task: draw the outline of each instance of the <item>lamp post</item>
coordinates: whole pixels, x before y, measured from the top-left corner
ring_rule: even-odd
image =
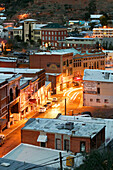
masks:
[[[66,97],[65,99],[65,116],[66,114]]]

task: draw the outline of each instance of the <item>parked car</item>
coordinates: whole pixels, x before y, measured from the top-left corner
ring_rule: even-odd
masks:
[[[57,102],[58,101],[57,97],[53,97],[52,102]]]
[[[45,107],[47,111],[47,109],[50,107],[46,104],[42,106]]]
[[[52,102],[47,102],[46,105],[47,103],[48,107],[51,107],[52,106]]]
[[[46,108],[44,107],[40,107],[39,110],[39,112],[44,113],[46,110]]]
[[[4,141],[5,139],[6,138],[4,134],[0,134],[0,139],[1,137]]]
[[[1,147],[4,143],[4,142],[3,138],[0,138],[0,145]]]
[[[81,115],[88,115],[92,117],[92,116],[91,112],[87,111],[83,112],[81,112]]]

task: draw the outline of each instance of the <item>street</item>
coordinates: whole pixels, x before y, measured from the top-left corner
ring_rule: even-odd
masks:
[[[73,114],[76,114],[76,108],[82,107],[82,87],[76,88],[74,87],[64,91],[63,93],[55,95],[53,96],[58,98],[58,100],[57,102],[53,102],[51,108],[50,108],[44,113],[34,112],[32,116],[31,115],[30,113],[27,117],[27,118],[24,119],[22,123],[19,127],[17,126],[11,133],[8,133],[8,136],[7,134],[5,142],[0,148],[0,157],[2,157],[17,146],[21,143],[21,129],[25,124],[28,119],[32,117],[33,118],[55,118],[60,112],[63,115],[65,115],[65,107],[66,109],[66,115],[72,115],[72,111],[73,109]],[[7,129],[2,132],[4,133]]]

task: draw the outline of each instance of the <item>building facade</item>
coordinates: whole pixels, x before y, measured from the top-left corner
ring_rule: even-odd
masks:
[[[66,38],[67,34],[67,28],[56,23],[52,23],[50,24],[49,24],[41,28],[42,46],[49,47],[56,47],[58,46],[58,42],[56,41],[61,40],[67,39]]]
[[[113,89],[112,91],[113,83],[113,71],[101,70],[91,70],[87,69],[84,71],[84,75],[83,80],[84,80],[83,91],[83,105],[86,106],[108,106],[113,107]]]
[[[113,37],[113,28],[110,28],[105,27],[101,28],[93,28],[93,36],[95,37],[102,38],[106,37],[111,38]]]
[[[69,122],[61,120],[55,119],[42,119],[38,118],[34,120],[33,119],[32,123],[28,122],[21,130],[21,142],[34,145],[48,148],[60,150],[70,151],[74,153],[86,152],[90,152],[93,149],[97,149],[105,140],[105,125],[101,124],[86,123],[78,122]]]
[[[69,84],[71,84],[73,79],[73,75],[72,64],[73,53],[67,50],[68,51],[56,50],[57,51],[43,52],[36,53],[30,56],[30,68],[45,68],[46,72],[49,73],[54,73],[50,76],[57,77],[55,76],[60,73],[61,74],[62,74],[61,78],[57,81],[61,82],[58,84],[62,84],[60,85],[60,89],[64,89],[67,85],[69,88]]]
[[[0,93],[1,91],[0,100],[0,128],[1,132],[5,127],[10,127],[10,124],[14,123],[15,112],[16,113],[20,112],[19,111],[20,92],[20,78],[23,76],[19,74],[14,75],[16,74],[4,74],[0,73],[1,80]]]

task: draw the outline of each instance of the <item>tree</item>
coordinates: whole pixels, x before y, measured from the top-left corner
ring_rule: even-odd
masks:
[[[106,16],[101,16],[100,18],[100,22],[102,26],[107,26],[108,25],[107,18]]]
[[[113,168],[113,152],[111,151],[106,151],[104,150],[100,152],[98,151],[94,151],[87,155],[88,154],[86,154],[84,162],[85,163],[80,166],[80,167],[74,169],[77,170],[112,170]]]

